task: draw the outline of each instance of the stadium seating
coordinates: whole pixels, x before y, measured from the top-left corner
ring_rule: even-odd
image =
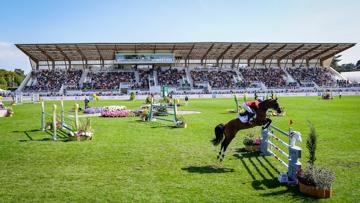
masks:
[[[323,68],[288,68],[284,69],[280,68],[264,68],[242,67],[238,71],[231,69],[205,68],[203,67],[190,68],[188,72],[181,68],[174,68],[164,67],[162,68],[139,69],[135,68],[129,70],[95,71],[91,70],[84,72],[81,70],[49,70],[33,71],[29,80],[22,91],[27,91],[52,92],[56,93],[60,91],[63,86],[63,90],[88,91],[96,90],[101,91],[116,91],[120,90],[120,85],[125,85],[128,89],[148,91],[150,87],[156,85],[160,86],[165,85],[182,90],[201,89],[204,87],[211,87],[212,90],[230,90],[234,91],[246,88],[260,88],[262,84],[269,88],[278,88],[295,89],[301,87],[311,88],[317,85],[323,87],[351,87],[355,85],[345,80],[337,79],[329,69]],[[187,80],[189,76],[193,80]]]
[[[239,70],[241,73],[245,81],[249,83],[254,82],[262,82],[268,87],[272,87],[270,88],[276,87],[280,87],[278,88],[285,87],[286,85],[286,81],[284,78],[286,77],[285,73],[282,69],[278,68],[240,68]]]
[[[307,86],[308,82],[315,82],[317,85],[322,86],[333,86],[337,83],[336,82],[333,78],[331,73],[328,69],[324,68],[315,68],[312,67],[308,68],[287,68],[286,70],[291,74],[294,79],[298,81],[301,86]]]
[[[237,88],[237,85],[234,79],[234,77],[238,77],[235,71],[230,71],[232,70],[226,71],[220,71],[210,70],[212,71],[206,70],[193,70],[195,71],[191,71],[191,77],[193,81],[195,89],[196,88],[200,86],[198,84],[210,83],[208,84],[214,89],[230,89]]]
[[[166,70],[158,68],[157,71],[158,81],[159,85],[165,85],[173,87],[179,87],[183,78],[186,78],[186,75],[185,70],[180,70],[172,68],[164,69]]]
[[[128,83],[135,83],[135,77],[134,72],[89,72],[87,76],[88,77],[90,81],[86,83],[84,83],[83,88],[83,89],[102,90],[114,90],[119,89],[119,86],[121,82]]]

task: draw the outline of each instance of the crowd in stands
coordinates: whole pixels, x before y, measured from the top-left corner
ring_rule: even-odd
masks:
[[[191,90],[191,85],[187,79],[186,72],[184,69],[168,68],[162,69],[158,68],[140,69],[135,69],[131,71],[95,72],[89,71],[86,77],[86,82],[80,84],[80,80],[83,73],[83,70],[47,70],[33,71],[28,85],[24,87],[24,91],[57,92],[61,89],[62,85],[68,90],[118,90],[120,83],[127,83],[131,89],[139,89],[143,91],[149,90],[149,87],[155,85],[156,81],[153,73],[157,71],[157,84],[161,86],[164,85],[176,87],[180,90]],[[241,80],[235,71],[231,70],[207,69],[193,69],[189,72],[192,79],[192,84],[195,89],[201,89],[210,85],[213,90],[222,90],[250,88],[257,88],[261,87],[261,82],[265,84],[268,88],[278,88],[297,89],[299,84],[303,87],[314,87],[317,85],[324,87],[360,87],[358,83],[351,83],[346,80],[335,80],[330,70],[326,68],[286,68],[287,72],[292,76],[295,82],[289,82],[285,70],[278,68],[248,68],[239,68],[242,78]],[[136,81],[137,72],[140,80]]]
[[[139,76],[139,82],[134,84],[133,83],[132,89],[149,89],[149,77],[153,77],[153,69],[140,69],[138,70]],[[151,81],[152,85],[154,85],[152,79]]]
[[[87,90],[91,89],[102,90],[112,90],[119,89],[120,82],[133,83],[135,82],[135,77],[134,72],[89,72],[87,76],[89,78],[91,78],[90,81],[83,84],[83,89]]]
[[[318,85],[321,86],[332,86],[336,84],[335,80],[333,78],[331,73],[328,69],[324,68],[317,68],[311,67],[309,68],[288,68],[286,69],[294,79],[298,81],[301,86],[307,86],[303,84],[305,83],[314,82]]]
[[[241,68],[239,70],[243,77],[245,81],[250,82],[262,82],[268,87],[285,87],[286,85],[285,74],[283,70],[278,68]]]
[[[191,71],[191,77],[193,81],[195,89],[196,88],[200,88],[199,84],[209,83],[212,88],[215,89],[225,89],[236,88],[237,86],[236,81],[235,83],[234,76],[237,76],[236,75],[235,71],[214,71],[202,70],[199,70],[195,71]]]
[[[65,85],[67,86],[66,88],[70,90],[75,90],[80,88],[79,83],[82,74],[82,70],[73,70],[71,71],[67,71],[65,74],[66,78]]]
[[[174,87],[178,87],[183,79],[184,78],[186,78],[186,73],[184,69],[182,70],[175,69],[171,68],[163,70],[159,68],[157,70],[158,85],[165,85]]]
[[[30,73],[33,74],[31,76],[34,82],[31,86],[25,86],[24,91],[50,91],[54,92],[59,91],[62,85],[66,80],[65,72],[64,71],[56,70],[42,70],[34,72]]]
[[[356,82],[351,83],[347,80],[336,80],[337,85],[340,87],[360,87],[360,83],[354,83]]]

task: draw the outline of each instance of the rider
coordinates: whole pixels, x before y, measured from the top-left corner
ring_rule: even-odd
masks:
[[[248,101],[244,102],[242,107],[245,109],[248,117],[248,121],[250,122],[253,121],[256,114],[256,111],[259,109],[260,99],[258,100]]]

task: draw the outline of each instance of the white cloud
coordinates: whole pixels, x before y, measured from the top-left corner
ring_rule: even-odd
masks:
[[[0,42],[0,68],[3,69],[10,70],[14,70],[15,68],[19,68],[24,70],[26,72],[30,72],[31,69],[29,60],[27,56],[13,44],[8,42]]]

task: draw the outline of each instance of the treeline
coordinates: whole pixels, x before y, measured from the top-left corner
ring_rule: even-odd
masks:
[[[2,69],[0,69],[0,89],[13,89],[18,87],[21,83],[25,77],[24,72],[23,70],[19,69],[15,69],[14,71],[10,71]]]
[[[360,71],[360,59],[359,62],[358,60],[356,64],[352,63],[345,64],[339,65],[341,55],[336,55],[338,56],[335,56],[332,62],[331,67],[335,69],[336,71],[341,72],[358,71]]]

